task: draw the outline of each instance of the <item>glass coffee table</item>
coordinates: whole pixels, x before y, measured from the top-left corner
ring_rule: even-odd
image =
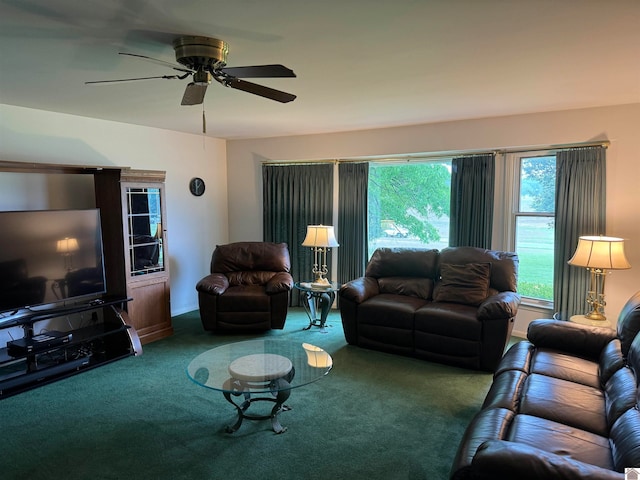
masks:
[[[284,340],[260,339],[227,344],[205,351],[193,359],[187,367],[188,377],[197,384],[203,387],[222,392],[224,398],[236,408],[237,418],[234,424],[226,427],[227,433],[233,433],[239,429],[244,419],[271,419],[273,431],[279,434],[287,430],[279,423],[278,414],[291,409],[283,403],[289,398],[292,389],[304,386],[316,381],[328,374],[334,364],[331,356],[321,348],[307,343],[298,343]],[[267,401],[276,403],[269,414],[251,414],[246,412],[253,402]],[[234,397],[242,397],[242,403],[234,401]]]

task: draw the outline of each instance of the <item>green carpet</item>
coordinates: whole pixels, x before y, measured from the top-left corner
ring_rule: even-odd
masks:
[[[67,479],[267,479],[446,479],[459,441],[468,422],[479,409],[491,382],[492,375],[349,346],[344,339],[338,312],[330,313],[328,334],[321,333],[317,327],[302,331],[308,321],[302,309],[291,309],[284,330],[267,332],[270,336],[315,344],[333,354],[334,367],[330,374],[316,383],[293,390],[287,403],[293,410],[280,414],[280,421],[289,430],[278,436],[271,431],[269,421],[245,421],[237,433],[227,434],[223,428],[234,420],[235,410],[220,393],[197,386],[186,377],[185,368],[194,356],[219,344],[254,338],[254,335],[212,335],[202,329],[197,311],[173,318],[175,336],[146,345],[142,356],[129,358],[0,401],[0,479]]]

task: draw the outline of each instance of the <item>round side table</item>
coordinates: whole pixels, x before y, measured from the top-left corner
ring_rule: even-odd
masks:
[[[570,317],[570,321],[576,323],[593,326],[603,327],[608,328],[613,328],[608,320],[593,320],[588,318],[584,315],[575,315]]]
[[[320,326],[320,333],[327,333],[325,326],[328,314],[335,300],[336,294],[342,285],[334,281],[326,286],[317,286],[309,282],[297,282],[293,285],[301,291],[307,301],[303,301],[303,306],[309,318],[310,322],[309,326],[305,327],[304,330],[308,330],[313,326]]]

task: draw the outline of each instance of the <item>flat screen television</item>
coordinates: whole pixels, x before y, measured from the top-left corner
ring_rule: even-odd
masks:
[[[100,213],[99,209],[70,210],[6,211],[0,213],[0,311],[3,317],[26,310],[35,310],[40,307],[72,304],[78,302],[81,297],[96,296],[105,292],[105,281]]]

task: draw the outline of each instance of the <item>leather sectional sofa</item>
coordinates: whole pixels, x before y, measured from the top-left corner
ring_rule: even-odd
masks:
[[[480,410],[470,423],[460,443],[451,471],[451,479],[624,479],[624,468],[640,468],[640,410],[638,385],[640,364],[640,291],[627,302],[620,315],[616,331],[608,328],[588,326],[564,321],[543,319],[531,322],[526,339],[512,346],[499,364],[490,389]]]
[[[451,247],[441,250],[381,248],[375,251],[366,267],[365,276],[344,284],[339,292],[339,307],[346,341],[350,344],[398,354],[407,355],[467,368],[493,371],[501,358],[510,336],[521,297],[516,293],[518,258],[515,253],[494,251],[470,247]]]

